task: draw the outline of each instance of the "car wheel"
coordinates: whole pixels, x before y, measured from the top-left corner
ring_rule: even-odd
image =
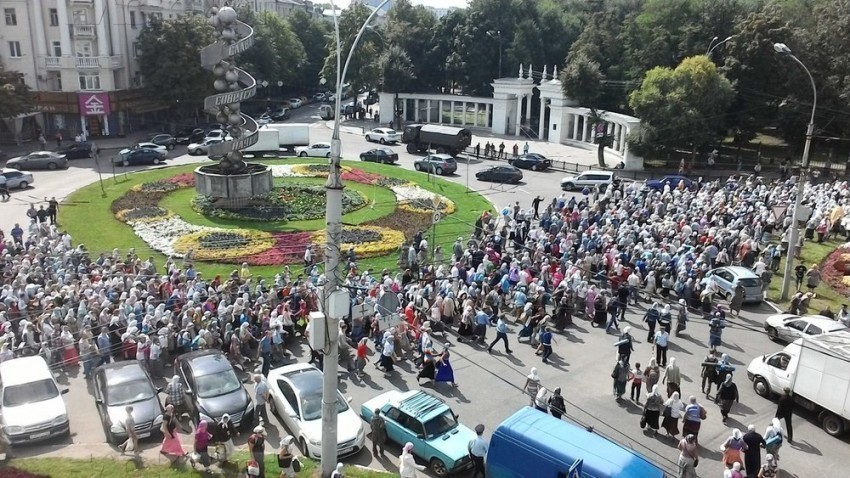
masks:
[[[825,432],[832,436],[839,436],[844,432],[845,428],[845,424],[844,420],[834,414],[825,411],[822,421],[822,427]]]
[[[301,449],[304,456],[308,458],[312,458],[312,457],[307,446],[307,444],[304,438],[303,437],[299,439],[299,445]]]
[[[19,185],[19,188],[22,189],[26,189],[28,187],[28,183],[26,181],[22,181]]]
[[[443,173],[443,169],[439,167],[438,166],[435,170],[435,174],[438,175],[442,175]]]
[[[47,166],[49,170],[56,170],[58,166],[57,165],[57,164],[52,162],[47,164],[49,165]]]
[[[168,150],[172,150],[176,147],[173,145],[168,145],[167,148]]]
[[[123,160],[122,163],[122,165],[126,167],[130,165],[129,161],[127,160]]]
[[[572,183],[571,183],[567,182],[569,183],[564,183],[562,186],[563,189],[567,191],[572,191],[575,189],[575,185]]]
[[[727,292],[724,296],[725,300],[726,300],[729,302],[731,302],[733,298],[733,294],[731,292]]]
[[[324,156],[327,158],[330,158],[331,154],[332,153],[328,153]]]
[[[533,171],[537,171],[538,169],[537,165],[532,165],[531,170]]]
[[[306,158],[308,156],[306,152],[304,151],[302,151],[299,155],[299,157]]]
[[[436,458],[432,458],[429,463],[429,468],[439,477],[443,477],[447,476],[449,472],[446,466],[440,459]]]
[[[776,328],[772,327],[768,327],[767,332],[768,338],[773,341],[777,341],[778,339],[778,332]]]
[[[421,171],[421,168],[419,164],[417,163],[414,164],[414,169],[417,171]]]
[[[160,158],[154,158],[153,160],[153,164],[155,165],[159,165],[161,161]]]
[[[769,398],[771,394],[771,390],[769,384],[764,378],[760,377],[755,377],[753,384],[754,391],[760,396],[764,397]]]
[[[384,138],[380,138],[379,143],[383,145],[387,143],[386,142]]]
[[[367,142],[371,142],[371,138],[368,134],[367,136],[366,134],[365,139]]]

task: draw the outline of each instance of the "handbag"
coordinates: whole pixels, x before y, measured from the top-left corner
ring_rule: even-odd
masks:
[[[247,474],[251,476],[259,476],[259,466],[257,462],[253,460],[249,460],[247,466]]]
[[[700,406],[700,418],[704,420],[705,419],[707,418],[707,412],[704,408]]]
[[[672,414],[671,407],[669,406],[665,406],[664,410],[663,408],[662,416],[666,418],[671,417],[671,412]]]
[[[641,416],[640,423],[640,428],[643,429],[646,427],[646,423],[647,423],[645,414],[645,410],[644,412]]]
[[[293,471],[297,473],[301,471],[301,465],[300,461],[296,458],[295,457],[292,461],[292,467]]]

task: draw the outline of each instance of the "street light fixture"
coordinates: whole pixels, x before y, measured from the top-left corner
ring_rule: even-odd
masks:
[[[503,77],[502,76],[502,37],[501,30],[494,31],[487,31],[487,35],[494,39],[498,39],[499,45],[499,78]]]
[[[710,59],[714,50],[723,45],[729,41],[735,36],[731,35],[730,35],[723,40],[717,43],[712,46],[712,45],[717,38],[716,36],[713,38],[706,53],[706,56]]]
[[[814,121],[817,102],[817,90],[815,82],[808,68],[794,55],[785,43],[774,43],[774,50],[779,54],[788,56],[803,68],[810,80],[813,94],[813,102],[810,120],[807,126],[805,143],[799,177],[797,181],[797,188],[792,215],[792,221],[788,243],[788,248],[780,296],[781,301],[787,300],[791,287],[794,253],[799,235],[799,212],[805,188],[805,178],[808,171],[810,150],[814,129]]]

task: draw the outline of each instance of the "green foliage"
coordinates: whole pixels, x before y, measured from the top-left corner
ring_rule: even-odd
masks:
[[[429,57],[436,38],[434,36],[438,29],[438,23],[433,14],[421,5],[412,5],[409,0],[397,0],[388,13],[385,26],[381,31],[383,32],[384,52],[381,59],[385,58],[391,48],[396,47],[406,54],[411,68],[412,75],[405,87],[413,91],[432,91],[438,89],[445,79],[433,68],[434,62]]]
[[[665,147],[687,146],[692,145],[697,148],[707,145],[714,141],[722,130],[726,113],[734,94],[732,85],[705,55],[686,58],[677,68],[657,67],[647,72],[640,88],[630,94],[630,106],[648,127],[653,136],[640,139]]]
[[[560,76],[563,91],[565,95],[578,101],[584,106],[595,109],[597,103],[602,94],[605,77],[598,62],[591,59],[582,50],[568,58],[567,66],[561,71]]]
[[[0,62],[0,118],[9,118],[32,111],[35,103],[35,99],[30,89],[25,83],[20,73],[15,71],[5,69]]]
[[[273,12],[267,11],[255,15],[246,7],[239,9],[239,18],[254,28],[255,42],[254,46],[238,56],[235,63],[247,71],[259,81],[267,81],[274,84],[279,80],[290,86],[299,83],[299,72],[306,62],[307,57],[301,41],[295,34],[289,23]]]
[[[304,50],[305,58],[300,68],[294,69],[293,73],[297,75],[296,84],[303,88],[314,88],[319,84],[320,74],[327,56],[327,48],[326,41],[329,31],[327,22],[320,19],[314,19],[304,11],[297,9],[287,17],[291,28],[300,41]]]
[[[203,17],[196,15],[181,15],[172,19],[160,20],[153,15],[141,32],[138,40],[139,48],[138,63],[144,79],[144,87],[149,98],[171,106],[180,115],[188,114],[202,105],[204,97],[212,93],[213,78],[211,73],[202,67],[200,61],[200,49],[216,40],[215,32]]]
[[[376,86],[379,82],[378,60],[380,52],[380,38],[375,35],[364,33],[357,44],[343,83],[349,83],[354,91],[360,91]],[[352,4],[349,8],[343,11],[339,18],[339,34],[341,55],[340,68],[344,68],[346,60],[351,50],[357,34],[366,21],[372,11],[363,4]],[[336,54],[337,46],[335,34],[332,28],[327,40],[328,53],[321,74],[326,80],[326,86],[330,88],[336,88],[337,62]]]

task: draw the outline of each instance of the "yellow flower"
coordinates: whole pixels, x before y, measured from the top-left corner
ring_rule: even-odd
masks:
[[[299,175],[309,177],[327,177],[328,173],[327,169],[319,170],[310,168],[313,166],[319,166],[328,167],[328,164],[296,164],[291,167],[292,172]],[[350,171],[352,168],[345,166],[340,166],[341,172]]]
[[[397,251],[405,239],[403,232],[387,228],[375,226],[364,226],[351,227],[350,230],[368,230],[376,232],[381,235],[377,240],[358,244],[348,243],[344,243],[340,246],[342,251],[346,251],[353,246],[355,253],[359,258],[365,258],[383,256]],[[326,230],[314,231],[312,242],[319,246],[323,246],[326,242]]]
[[[132,208],[119,211],[114,214],[115,218],[122,222],[126,222],[131,221],[135,223],[138,222],[148,222],[166,219],[174,215],[172,211],[157,207],[156,209],[160,209],[162,213],[160,214],[155,214],[148,212],[149,215],[138,217],[134,217],[132,214],[141,208]]]
[[[213,261],[240,258],[262,253],[272,248],[275,242],[274,238],[268,232],[239,229],[231,229],[225,230],[213,229],[187,234],[178,238],[173,245],[173,249],[184,256],[191,248],[194,252],[194,257],[199,260],[208,260]],[[246,244],[232,247],[225,246],[212,248],[202,246],[202,238],[215,233],[241,236]]]
[[[456,206],[454,202],[447,198],[440,196],[440,203],[438,208],[444,216],[456,212]],[[406,211],[417,213],[431,213],[434,209],[428,208],[418,207],[408,200],[406,200],[399,203],[399,208]]]

